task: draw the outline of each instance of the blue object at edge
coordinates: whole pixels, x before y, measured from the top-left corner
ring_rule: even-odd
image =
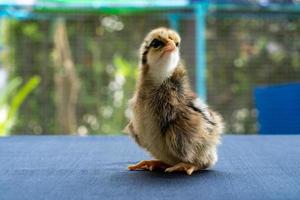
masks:
[[[290,134],[300,134],[300,82],[298,83],[294,83],[277,85],[262,87],[257,87],[255,90],[255,98],[256,106],[258,110],[258,120],[260,125],[259,134],[283,134],[281,133]]]

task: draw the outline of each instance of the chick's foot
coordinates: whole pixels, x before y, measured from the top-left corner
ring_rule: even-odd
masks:
[[[196,166],[188,163],[179,163],[175,165],[166,169],[165,168],[165,172],[177,172],[181,171],[180,172],[184,171],[185,172],[189,175],[190,175],[195,171],[199,170],[199,167]]]
[[[128,169],[132,171],[135,170],[147,170],[151,171],[155,169],[165,169],[169,167],[170,167],[170,166],[158,160],[144,160],[146,161],[142,161],[137,164],[128,166]]]

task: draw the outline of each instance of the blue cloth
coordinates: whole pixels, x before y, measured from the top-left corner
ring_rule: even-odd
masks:
[[[255,91],[255,100],[256,106],[258,110],[258,121],[260,126],[259,131],[260,134],[283,134],[281,133],[290,134],[300,134],[300,82],[298,83],[292,83],[261,87],[257,87]]]
[[[90,200],[111,199],[145,200],[164,199],[180,200],[197,199],[210,200],[214,199],[231,200],[235,199],[244,200],[260,200],[277,199],[290,200],[300,199],[300,136],[293,136],[225,136],[219,150],[219,161],[213,169],[199,172],[189,176],[181,173],[167,174],[162,172],[132,171],[127,171],[127,165],[137,162],[143,159],[149,159],[148,155],[125,136],[102,137],[98,136],[83,137],[61,136],[24,136],[0,138],[0,200],[37,200],[41,199],[68,200],[86,199]]]

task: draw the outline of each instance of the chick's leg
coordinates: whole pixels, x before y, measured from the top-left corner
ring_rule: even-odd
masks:
[[[165,169],[169,167],[170,167],[170,166],[166,164],[161,161],[157,160],[144,160],[146,161],[142,161],[134,165],[128,166],[128,169],[131,170],[149,170],[151,171],[155,169]]]
[[[190,175],[195,171],[199,170],[199,167],[196,166],[192,164],[186,163],[179,163],[175,165],[166,169],[165,168],[165,172],[171,172],[180,171],[184,171],[189,175]]]

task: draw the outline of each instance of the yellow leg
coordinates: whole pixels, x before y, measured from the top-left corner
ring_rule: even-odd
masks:
[[[165,168],[165,172],[169,172],[184,171],[189,175],[190,175],[195,171],[199,170],[199,167],[196,166],[192,164],[186,163],[179,163],[175,165],[166,169]]]
[[[151,171],[155,169],[165,169],[169,167],[170,166],[158,160],[144,160],[146,161],[142,161],[135,165],[128,166],[128,169],[131,170],[147,170]]]

